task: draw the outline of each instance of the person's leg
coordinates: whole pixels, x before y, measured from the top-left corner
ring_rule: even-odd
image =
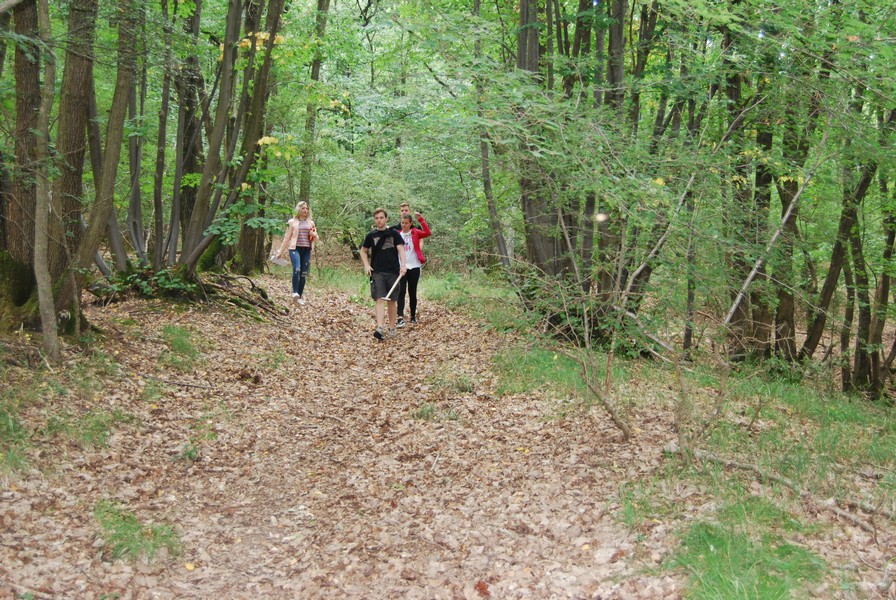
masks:
[[[380,298],[376,300],[375,312],[377,327],[381,329],[384,325],[386,308],[387,301]],[[394,305],[394,301],[388,304]]]
[[[396,328],[397,320],[397,305],[396,301],[389,300],[391,301],[386,301],[388,309],[389,323],[389,327],[392,331]]]
[[[299,294],[299,283],[301,268],[299,252],[296,250],[289,250],[290,261],[291,261],[293,270],[292,277],[292,290],[294,295]]]
[[[398,317],[403,317],[404,313],[406,292],[408,283],[407,282],[407,277],[402,277],[398,285],[397,311]]]
[[[410,313],[410,319],[416,319],[417,299],[417,292],[418,284],[421,274],[422,269],[417,268],[407,270],[406,276]]]
[[[301,297],[303,294],[308,274],[310,267],[311,247],[303,248],[298,248],[298,252],[300,257],[300,273],[298,285],[298,293]]]

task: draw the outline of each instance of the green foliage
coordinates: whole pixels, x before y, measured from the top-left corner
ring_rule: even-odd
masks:
[[[7,473],[23,469],[28,464],[24,454],[29,442],[30,435],[19,419],[18,408],[12,401],[0,397],[0,472]]]
[[[50,416],[41,433],[45,436],[49,437],[60,435],[77,443],[83,447],[90,448],[106,447],[116,425],[134,423],[138,419],[130,414],[117,409],[110,411],[90,411],[82,415],[77,416],[67,412],[63,412]]]
[[[110,280],[109,285],[113,291],[118,293],[133,292],[145,297],[153,297],[160,296],[168,298],[180,298],[189,299],[197,297],[200,291],[196,283],[184,277],[181,271],[177,269],[164,269],[157,272],[150,270],[138,270],[114,275]]]
[[[424,420],[431,421],[436,417],[437,409],[435,405],[431,403],[424,403],[413,412],[413,418],[420,420]]]
[[[494,365],[499,377],[497,387],[498,393],[524,393],[536,391],[543,392],[557,398],[578,395],[583,389],[580,366],[566,355],[550,349],[537,346],[512,348],[495,356]]]
[[[160,360],[165,364],[169,365],[179,370],[186,371],[190,370],[200,357],[200,353],[193,341],[193,334],[188,330],[175,325],[166,325],[162,330],[162,334],[165,341],[168,346],[168,351],[163,354]]]
[[[819,581],[826,569],[824,562],[808,550],[791,544],[772,534],[757,535],[757,528],[747,529],[721,524],[698,522],[691,526],[683,538],[682,547],[674,561],[673,565],[685,570],[690,576],[690,589],[688,597],[698,599],[720,599],[789,598],[798,593],[806,593],[805,586],[809,583]]]
[[[173,527],[167,524],[145,524],[140,522],[134,514],[107,500],[99,500],[94,507],[93,515],[99,526],[105,543],[105,547],[113,559],[126,559],[134,562],[143,557],[151,563],[164,548],[170,558],[180,554],[182,544]]]

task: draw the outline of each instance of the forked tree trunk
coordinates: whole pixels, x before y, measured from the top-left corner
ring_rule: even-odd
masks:
[[[110,222],[114,217],[114,189],[116,181],[124,131],[124,125],[130,92],[136,69],[136,34],[139,29],[142,12],[137,9],[136,0],[122,0],[120,5],[118,51],[118,72],[112,103],[107,122],[106,143],[103,155],[101,177],[97,184],[96,199],[89,216],[87,227],[77,256],[76,267],[82,269],[88,268],[94,260],[94,255]]]

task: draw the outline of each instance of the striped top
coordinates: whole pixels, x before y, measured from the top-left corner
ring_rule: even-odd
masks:
[[[295,243],[295,247],[311,247],[311,237],[310,235],[312,227],[311,221],[307,220],[298,220],[298,229]]]

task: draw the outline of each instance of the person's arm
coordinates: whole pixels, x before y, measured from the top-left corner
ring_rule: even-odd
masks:
[[[282,257],[291,236],[291,223],[288,222],[283,237],[280,247],[277,253],[276,252],[276,257]]]
[[[365,238],[364,242],[360,250],[360,256],[364,269],[365,274],[370,277],[372,270],[368,255],[369,251],[369,247],[365,245],[369,238]]]
[[[431,236],[432,233],[430,228],[420,212],[416,212],[415,216],[420,224],[421,228],[421,232],[418,239],[422,239]]]
[[[406,257],[405,244],[397,244],[397,248],[400,261],[400,277],[403,277],[406,273]]]

